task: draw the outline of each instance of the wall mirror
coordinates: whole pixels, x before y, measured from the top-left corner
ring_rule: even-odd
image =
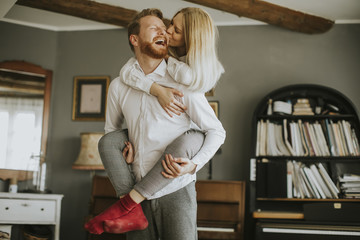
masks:
[[[25,180],[32,176],[31,172],[36,171],[41,163],[45,162],[50,104],[52,72],[34,64],[22,61],[6,61],[0,63],[0,161],[0,178],[4,180],[11,178],[16,178],[19,180]]]

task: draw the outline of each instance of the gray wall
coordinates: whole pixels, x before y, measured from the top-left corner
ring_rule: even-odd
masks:
[[[220,38],[219,55],[226,71],[215,90],[215,96],[208,99],[220,101],[220,118],[227,132],[227,138],[220,155],[216,156],[213,162],[213,179],[230,180],[248,180],[249,172],[249,161],[251,149],[250,141],[252,132],[251,125],[252,114],[256,105],[264,95],[275,89],[289,84],[312,83],[324,85],[337,89],[351,99],[357,108],[360,109],[359,79],[360,71],[359,65],[360,59],[360,25],[335,25],[328,33],[317,35],[307,35],[289,31],[270,26],[236,26],[219,28]],[[73,80],[74,76],[108,75],[112,78],[116,77],[120,68],[132,54],[128,47],[126,30],[87,31],[75,32],[52,32],[0,22],[0,60],[25,60],[53,70],[54,74],[52,94],[51,113],[47,159],[49,166],[48,186],[55,193],[65,194],[62,205],[61,228],[61,239],[85,240],[85,233],[82,229],[84,218],[88,212],[91,183],[90,173],[86,171],[72,170],[71,166],[77,156],[80,144],[79,133],[91,131],[102,131],[104,122],[71,121],[72,106]],[[202,178],[206,176],[203,171]]]

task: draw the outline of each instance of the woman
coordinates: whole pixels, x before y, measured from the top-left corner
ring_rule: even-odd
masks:
[[[167,186],[173,178],[182,175],[176,171],[177,164],[172,156],[182,157],[192,159],[202,146],[204,137],[202,133],[194,131],[188,132],[174,141],[164,152],[173,154],[171,155],[166,155],[160,159],[166,159],[166,163],[159,161],[151,171],[139,182],[131,189],[134,184],[129,177],[119,181],[119,171],[126,170],[125,161],[123,157],[131,158],[132,146],[128,142],[122,158],[121,149],[125,146],[119,146],[119,138],[126,139],[127,134],[123,131],[116,131],[106,135],[99,143],[99,149],[105,168],[112,183],[119,196],[127,194],[115,204],[96,217],[89,221],[85,226],[90,232],[100,234],[103,230],[103,223],[105,223],[105,230],[109,232],[122,232],[146,228],[147,223],[139,209],[134,212],[133,206],[150,197]],[[189,66],[170,57],[168,65],[173,67],[174,78],[181,82],[182,76],[191,75],[193,80],[185,79],[189,84],[189,87],[195,91],[201,91],[205,92],[213,87],[223,71],[223,69],[217,58],[215,50],[216,37],[215,30],[210,17],[203,10],[191,8],[186,8],[176,14],[168,30],[170,37],[170,46],[174,47],[173,52],[177,55],[187,54],[183,57]],[[169,111],[178,111],[180,102],[176,103],[174,94],[176,90],[164,88],[152,82],[150,93],[159,94],[159,99],[165,99],[163,107]],[[130,76],[139,76],[134,78],[133,84],[141,89],[141,85],[139,81],[143,76],[135,74],[137,68],[133,68],[130,62],[121,71],[121,76],[131,73]],[[174,149],[187,149],[178,145],[190,141],[194,142],[193,149],[184,153],[177,153]],[[123,217],[128,217],[127,222],[131,221],[132,228],[124,227]],[[217,148],[222,144],[224,139],[220,139],[221,142],[216,143]],[[115,152],[108,148],[118,148]],[[209,138],[203,145],[209,144]],[[166,101],[166,99],[170,99],[170,104]],[[196,171],[203,167],[199,166]],[[160,164],[163,163],[164,170]],[[215,154],[217,149],[213,149]],[[162,172],[163,176],[158,173]],[[208,82],[206,78],[210,78]],[[168,69],[170,74],[171,69]]]
[[[195,91],[206,92],[212,89],[216,84],[224,70],[217,57],[216,48],[217,50],[217,30],[213,24],[211,17],[204,10],[197,8],[184,8],[175,14],[167,30],[169,37],[169,52],[170,56],[167,61],[169,74],[178,82],[189,86],[189,89]],[[157,97],[161,105],[167,113],[171,116],[171,112],[179,115],[185,107],[175,97],[175,95],[182,96],[182,93],[174,89],[165,88],[155,83],[150,79],[142,80],[147,77],[135,67],[136,58],[131,58],[120,71],[120,75],[126,84],[136,89],[147,92]]]

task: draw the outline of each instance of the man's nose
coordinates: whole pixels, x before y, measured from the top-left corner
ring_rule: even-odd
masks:
[[[166,29],[160,28],[158,29],[158,33],[162,35],[166,35]]]

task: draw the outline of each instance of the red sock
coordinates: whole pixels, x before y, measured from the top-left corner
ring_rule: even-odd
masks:
[[[85,224],[84,228],[90,232],[90,233],[95,234],[100,234],[104,231],[103,227],[103,223],[105,220],[109,220],[118,218],[130,212],[134,207],[138,205],[137,203],[132,200],[129,194],[127,194],[122,198],[108,208]]]
[[[126,215],[116,219],[104,221],[104,228],[105,232],[114,233],[116,234],[123,233],[136,230],[143,230],[148,227],[148,222],[142,210],[142,209],[141,205],[138,205]]]

